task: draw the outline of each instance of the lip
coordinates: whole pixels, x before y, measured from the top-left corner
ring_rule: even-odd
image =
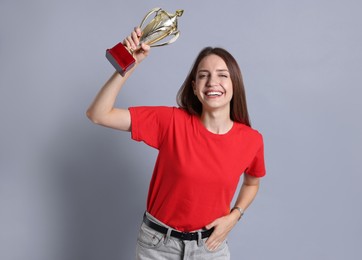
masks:
[[[209,98],[214,98],[221,97],[224,93],[223,91],[217,90],[208,90],[204,92],[204,95]]]

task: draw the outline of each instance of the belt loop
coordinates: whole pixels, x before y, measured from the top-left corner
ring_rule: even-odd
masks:
[[[198,246],[201,247],[202,245],[202,235],[201,231],[199,231],[197,232],[198,238]]]
[[[169,241],[172,230],[173,229],[168,228],[167,232],[165,236],[164,244],[167,245],[168,241]]]

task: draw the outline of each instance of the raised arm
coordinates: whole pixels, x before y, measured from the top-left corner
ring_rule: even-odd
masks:
[[[133,55],[136,61],[136,65],[122,76],[117,72],[114,73],[101,89],[86,112],[87,116],[93,123],[112,128],[124,131],[131,131],[131,119],[129,111],[127,108],[116,108],[114,107],[117,96],[127,79],[133,72],[143,59],[147,57],[149,53],[150,47],[144,44],[137,48],[141,34],[141,31],[138,27],[122,42],[128,48],[134,50]]]

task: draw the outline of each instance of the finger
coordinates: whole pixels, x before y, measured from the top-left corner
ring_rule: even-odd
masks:
[[[140,28],[139,27],[135,27],[134,29],[138,37],[141,37],[142,33]]]
[[[207,228],[208,230],[213,228],[214,226],[215,228],[216,222],[217,221],[213,221],[213,222],[205,226],[206,230]]]
[[[219,238],[215,240],[211,243],[210,244],[208,247],[209,249],[213,251],[214,250],[218,249],[225,239],[223,238]]]
[[[216,243],[211,245],[207,248],[211,251],[214,251],[217,247]]]
[[[210,248],[214,246],[213,245],[216,243],[217,237],[216,239],[215,235],[211,235],[206,241],[206,243],[205,243],[209,249]]]
[[[219,242],[215,243],[215,244],[212,248],[211,250],[214,251],[218,249],[220,247],[221,243],[222,242]]]
[[[208,248],[212,249],[213,248],[217,248],[221,243],[223,241],[226,239],[226,234],[223,232],[218,232],[218,229],[211,234],[211,235],[205,242]]]
[[[217,249],[221,244],[221,241],[220,243],[217,239],[216,241],[214,241],[208,244],[207,242],[206,244],[207,248],[211,251],[213,251]]]
[[[135,46],[133,41],[131,37],[132,36],[128,36],[124,41],[124,45],[129,49],[135,49]]]
[[[139,42],[139,38],[136,32],[134,30],[131,34],[131,37],[134,45],[132,45],[132,48],[136,49],[137,45],[138,47]]]

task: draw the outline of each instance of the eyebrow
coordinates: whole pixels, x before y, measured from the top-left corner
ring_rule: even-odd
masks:
[[[229,74],[229,70],[227,69],[218,69],[215,71],[220,72],[228,72]],[[208,72],[210,71],[205,69],[201,69],[197,71],[197,73],[202,72]]]

